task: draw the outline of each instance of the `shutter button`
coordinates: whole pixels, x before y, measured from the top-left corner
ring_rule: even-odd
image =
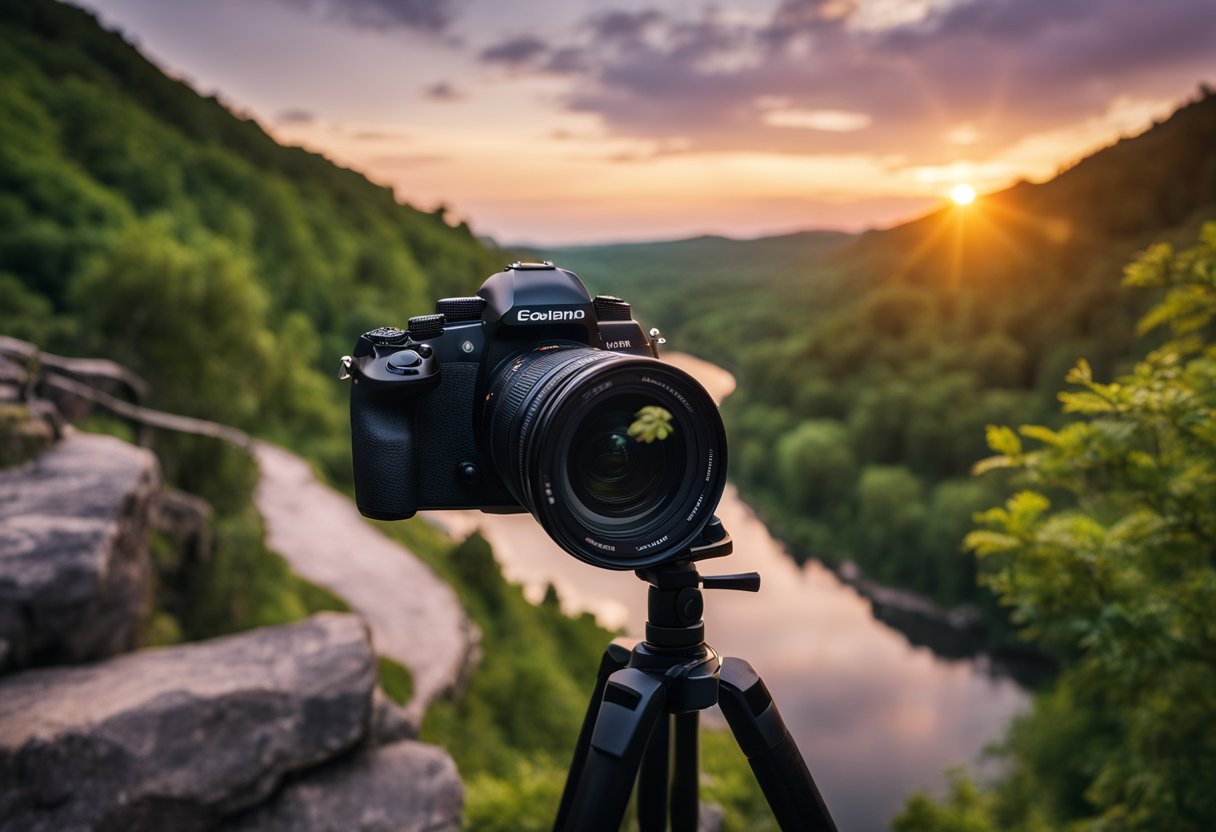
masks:
[[[410,368],[415,368],[422,363],[422,358],[416,351],[407,349],[395,353],[388,358],[387,363],[387,368],[391,371],[400,374],[417,374],[417,370]]]

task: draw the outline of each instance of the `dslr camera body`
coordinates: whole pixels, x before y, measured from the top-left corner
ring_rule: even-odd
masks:
[[[709,521],[725,484],[726,437],[715,402],[690,375],[657,360],[657,342],[634,320],[628,303],[609,295],[592,298],[578,276],[547,262],[515,263],[488,278],[475,296],[438,300],[434,314],[410,317],[407,328],[384,327],[365,333],[342,363],[342,378],[350,377],[352,440],[356,502],[363,515],[380,520],[406,519],[423,509],[476,509],[498,513],[530,511],[559,545],[580,559],[610,569],[637,569],[657,564],[688,548]]]

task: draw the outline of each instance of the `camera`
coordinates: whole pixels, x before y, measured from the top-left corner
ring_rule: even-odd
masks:
[[[433,314],[410,317],[406,328],[384,327],[362,334],[351,356],[343,358],[342,376],[351,380],[351,422],[356,503],[363,515],[380,520],[406,519],[422,509],[478,509],[492,513],[530,512],[560,547],[581,560],[609,569],[642,569],[673,559],[694,545],[710,521],[725,485],[726,434],[715,402],[692,376],[657,359],[658,343],[633,319],[630,305],[615,296],[591,296],[577,275],[548,262],[518,262],[489,277],[474,296],[438,300]]]

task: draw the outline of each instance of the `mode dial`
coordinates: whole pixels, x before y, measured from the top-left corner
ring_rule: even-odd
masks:
[[[408,325],[410,338],[415,341],[427,340],[443,334],[445,318],[443,314],[430,315],[416,316],[409,318]]]
[[[406,335],[406,331],[396,327],[379,327],[364,334],[364,338],[376,345],[381,345],[398,344],[404,342]]]
[[[458,297],[441,299],[436,302],[435,310],[445,317],[446,322],[451,323],[480,319],[487,302],[483,297],[472,296],[474,297]]]
[[[599,295],[593,300],[594,308],[598,321],[628,321],[632,319],[631,307],[628,303],[617,297],[605,295]]]

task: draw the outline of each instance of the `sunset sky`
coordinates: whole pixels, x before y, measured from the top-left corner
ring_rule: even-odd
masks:
[[[1203,82],[1216,82],[1216,1],[1200,0],[748,0],[733,3],[564,0],[260,0],[81,0],[168,71],[257,119],[280,141],[305,145],[394,188],[401,198],[428,209],[443,202],[476,230],[505,242],[559,243],[669,238],[709,232],[746,236],[808,228],[862,229],[908,218],[942,201],[959,182],[983,192],[1026,178],[1039,181],[1082,155],[1167,115]]]

